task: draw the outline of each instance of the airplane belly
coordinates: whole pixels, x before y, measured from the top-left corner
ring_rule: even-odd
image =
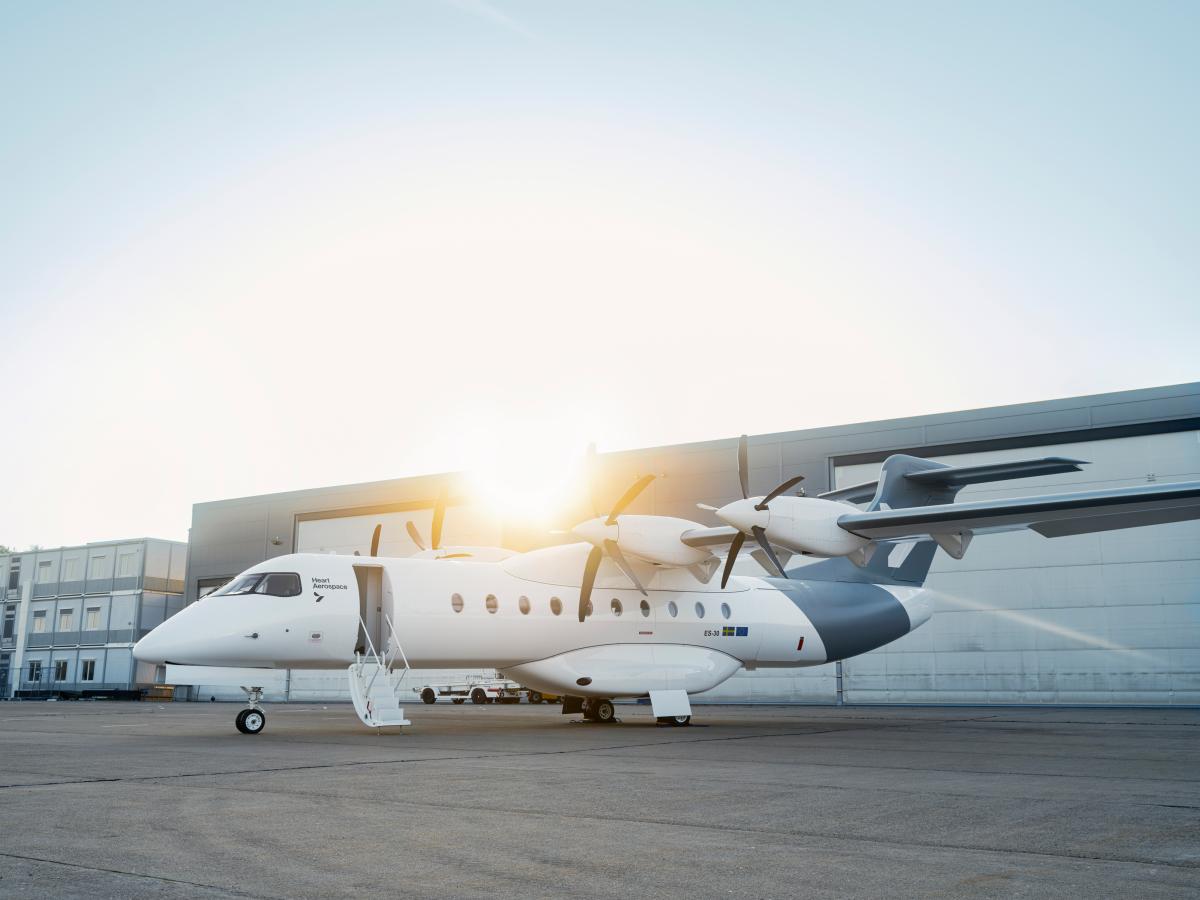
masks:
[[[740,661],[720,651],[703,647],[662,644],[613,644],[574,650],[541,660],[507,667],[504,675],[525,685],[547,692],[592,697],[640,697],[652,690],[684,690],[691,694],[708,690],[725,681],[741,668]]]

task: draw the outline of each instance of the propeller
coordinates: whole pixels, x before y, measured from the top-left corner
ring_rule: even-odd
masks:
[[[374,557],[378,556],[378,552],[380,541],[382,528],[382,524],[377,524],[374,529],[370,546],[370,556]]]
[[[448,496],[447,488],[444,484],[439,490],[437,498],[435,502],[431,527],[431,549],[436,550],[440,549],[443,526]],[[405,526],[407,533],[414,544],[423,552],[427,549],[418,529],[412,520],[408,520]]]
[[[596,575],[602,559],[606,553],[644,596],[647,592],[621,551],[618,542],[607,536],[608,528],[617,525],[618,518],[624,511],[654,479],[655,475],[645,475],[640,478],[618,499],[603,522],[594,519],[574,529],[575,533],[590,541],[593,545],[586,562],[581,587],[578,614],[580,623],[586,619]]]
[[[751,499],[749,491],[748,438],[745,434],[739,438],[737,454],[739,482],[742,494],[742,505]],[[787,574],[766,537],[765,527],[752,523],[748,531],[772,565],[781,577],[788,578]],[[770,502],[805,479],[803,475],[798,475],[783,482],[753,504],[753,510],[759,512],[768,512]],[[734,526],[739,528],[739,532],[731,543],[722,574],[721,588],[725,587],[731,574],[736,559],[745,541],[746,531],[739,526]],[[720,510],[701,504],[700,508],[716,513],[724,520],[720,515]]]

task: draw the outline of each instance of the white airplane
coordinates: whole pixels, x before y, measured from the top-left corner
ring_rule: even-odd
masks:
[[[375,528],[370,557],[311,554],[283,555],[258,564],[158,626],[134,646],[136,659],[158,663],[246,668],[349,669],[351,696],[360,718],[370,726],[409,724],[397,697],[395,668],[493,667],[526,687],[568,697],[562,710],[601,723],[615,720],[614,698],[648,698],[659,722],[686,726],[691,716],[689,696],[715,687],[741,669],[807,667],[852,657],[893,641],[930,620],[934,604],[923,584],[937,548],[961,559],[975,534],[1030,528],[1048,538],[1200,518],[1200,482],[1143,485],[1110,490],[958,503],[954,496],[964,485],[1080,470],[1081,462],[1060,457],[958,468],[902,454],[885,460],[879,480],[813,497],[785,495],[801,478],[790,479],[764,496],[749,496],[746,437],[737,451],[743,498],[712,511],[726,525],[714,528],[679,518],[622,513],[653,477],[642,477],[609,513],[574,528],[582,542],[517,553],[498,548],[439,548],[443,504],[435,512],[432,548],[407,558],[378,558],[379,527]],[[733,563],[748,536],[758,545],[755,554],[780,577],[734,576]],[[239,731],[256,735],[266,726],[259,687],[247,687],[249,705],[236,716]],[[774,547],[819,560],[784,570]],[[723,565],[713,549],[728,546]]]

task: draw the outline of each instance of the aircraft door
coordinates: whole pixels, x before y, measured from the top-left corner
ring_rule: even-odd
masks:
[[[384,650],[382,641],[384,637],[383,614],[384,593],[383,588],[383,569],[379,566],[354,565],[359,594],[359,625],[356,652],[363,653],[374,651],[382,654]]]

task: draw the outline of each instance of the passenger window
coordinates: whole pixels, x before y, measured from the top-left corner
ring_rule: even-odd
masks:
[[[650,606],[647,600],[643,599],[640,604],[641,613],[643,617],[649,617],[650,613]]]
[[[498,609],[498,601],[495,595],[489,594],[486,598],[486,605],[487,611],[491,614],[495,614]]]
[[[703,619],[705,616],[705,609],[702,603],[697,602],[694,607],[696,615],[699,619]]]
[[[464,607],[464,602],[462,596],[457,593],[453,593],[451,599],[452,610],[456,613],[461,613]]]
[[[731,609],[728,603],[722,603],[721,608],[721,613],[724,619],[728,620],[731,616]]]
[[[561,614],[563,608],[561,600],[557,597],[552,597],[550,601],[550,607],[553,615],[557,616]]]
[[[678,611],[678,607],[674,601],[669,601],[667,608],[669,615],[673,618],[677,617]]]
[[[527,596],[521,595],[518,602],[520,611],[523,615],[527,615],[530,611],[530,602]]]
[[[623,608],[619,599],[613,598],[610,605],[610,609],[613,616],[618,617],[622,614]]]

